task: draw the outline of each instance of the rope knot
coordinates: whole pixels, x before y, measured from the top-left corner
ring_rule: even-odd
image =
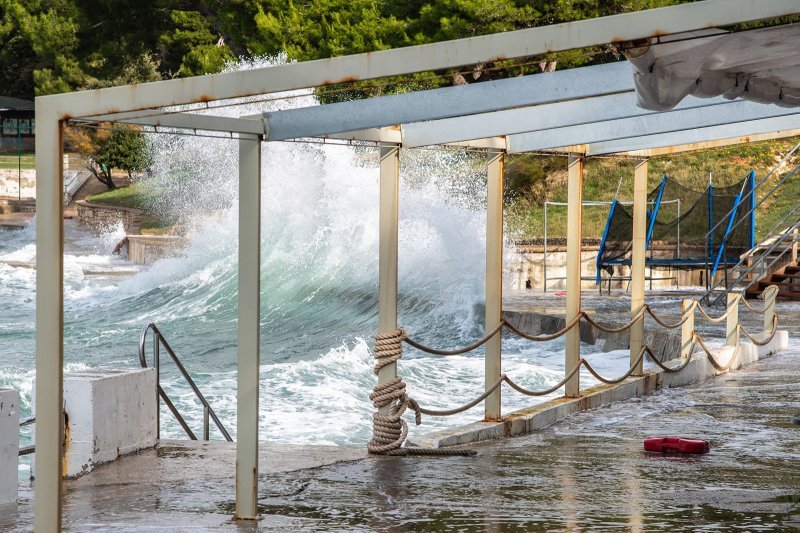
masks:
[[[406,385],[401,378],[397,376],[387,382],[376,385],[369,397],[376,409],[388,408],[387,414],[373,413],[373,437],[368,444],[369,453],[396,455],[405,455],[406,451],[402,446],[407,436],[408,426],[402,416],[409,407],[415,412],[415,422],[418,426],[421,422],[421,412],[418,403],[406,394]],[[377,375],[380,369],[399,360],[402,355],[402,343],[407,336],[403,329],[397,328],[393,332],[380,334],[375,337],[374,355],[376,359],[373,371]]]

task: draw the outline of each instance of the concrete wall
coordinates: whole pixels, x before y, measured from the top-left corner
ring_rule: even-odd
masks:
[[[515,252],[506,267],[511,274],[511,290],[526,289],[529,282],[531,289],[543,289],[545,273],[545,254],[542,246],[516,246]],[[566,249],[562,246],[549,246],[546,256],[547,290],[552,291],[566,290],[565,279],[553,279],[566,277]],[[651,271],[646,268],[646,276],[653,277],[652,287],[701,285],[701,271],[687,271],[675,269],[660,269]],[[598,246],[584,246],[581,255],[581,277],[586,278],[582,282],[582,289],[599,289],[595,283]],[[620,278],[630,276],[630,270],[628,266],[615,267],[612,288],[627,288],[628,281]],[[608,283],[604,280],[602,289],[607,289]],[[649,279],[645,286],[650,287]],[[602,274],[607,278],[607,273]]]
[[[89,371],[64,374],[65,438],[64,474],[67,477],[77,477],[89,472],[97,465],[112,461],[122,455],[155,446],[157,431],[156,425],[155,368],[116,371]],[[31,469],[35,474],[35,463]]]
[[[163,258],[179,256],[188,244],[188,240],[182,237],[170,236],[152,236],[130,235],[126,237],[128,259],[132,262],[143,265],[150,265]]]
[[[142,211],[134,208],[102,205],[90,203],[82,200],[76,203],[78,219],[80,223],[88,226],[96,231],[101,231],[106,227],[115,225],[121,221],[125,231],[130,234],[139,234],[142,220]]]
[[[0,390],[0,505],[16,502],[18,495],[18,463],[19,441],[19,393],[14,390]]]

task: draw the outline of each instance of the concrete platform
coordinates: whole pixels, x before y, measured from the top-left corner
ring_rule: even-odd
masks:
[[[800,346],[787,352],[693,386],[665,390],[573,416],[536,434],[475,445],[478,457],[428,458],[364,458],[364,450],[270,445],[266,451],[267,471],[260,476],[260,522],[237,523],[231,519],[233,496],[233,455],[231,445],[164,443],[160,449],[143,452],[98,469],[88,477],[68,483],[64,501],[65,531],[416,531],[597,530],[601,531],[796,530],[800,525],[800,426],[792,425],[791,417],[800,413]],[[644,453],[641,440],[648,435],[675,435],[704,438],[711,442],[711,453],[701,456],[668,456]],[[18,511],[0,511],[0,531],[31,531],[31,488],[26,486]]]

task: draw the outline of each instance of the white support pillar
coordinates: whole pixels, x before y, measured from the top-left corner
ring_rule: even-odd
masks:
[[[634,196],[631,274],[631,319],[640,312],[644,304],[645,272],[646,239],[647,223],[647,183],[648,163],[646,159],[637,162],[634,173]],[[630,363],[632,366],[643,346],[644,322],[643,318],[633,325],[630,330]],[[643,361],[639,361],[632,375],[639,376],[643,374]]]
[[[47,107],[36,103],[36,152],[37,186],[36,210],[37,224],[36,239],[37,243],[36,340],[36,385],[35,410],[37,418],[36,429],[36,458],[34,512],[34,530],[39,533],[57,532],[61,530],[62,463],[64,427],[63,404],[63,207],[62,124]]]
[[[399,153],[399,145],[386,145],[380,147],[380,197],[379,242],[379,311],[378,334],[392,333],[397,329],[398,257]],[[378,384],[385,383],[395,378],[397,374],[395,362],[381,368],[378,373]],[[380,414],[388,414],[389,405],[379,410]]]
[[[582,191],[584,158],[580,154],[570,154],[568,161],[568,206],[567,239],[566,290],[566,322],[570,323],[581,312],[581,265],[582,231]],[[580,327],[577,325],[565,334],[565,374],[569,373],[578,363],[580,358]],[[565,384],[565,396],[576,397],[580,395],[580,372],[578,372]]]
[[[764,315],[763,332],[768,335],[772,330],[775,317],[775,308],[778,291],[777,287],[773,285],[766,288],[762,293],[764,300]]]
[[[487,333],[496,328],[502,319],[502,281],[503,259],[503,197],[504,179],[503,150],[489,149],[487,159],[487,205],[485,295],[485,329]],[[485,344],[485,389],[489,389],[501,376],[501,350],[502,332],[498,331],[496,335]],[[485,420],[497,420],[501,418],[501,391],[499,387],[485,399]]]
[[[690,315],[681,326],[681,358],[684,359],[691,356],[692,343],[694,338],[694,316],[695,312],[694,301],[689,299],[683,299],[681,302],[681,315],[682,319],[688,315]]]
[[[792,262],[796,262],[798,258],[798,230],[796,227],[792,232],[793,236],[792,241],[791,256]]]
[[[255,135],[239,134],[239,233],[237,389],[236,484],[236,519],[257,519],[259,411],[260,321],[260,271],[261,145],[260,138]]]
[[[725,344],[729,346],[736,346],[738,335],[739,313],[738,304],[740,296],[735,293],[729,292],[727,295],[727,309],[730,311],[726,319],[726,340]]]

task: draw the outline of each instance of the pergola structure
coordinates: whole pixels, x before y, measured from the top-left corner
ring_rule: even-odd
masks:
[[[314,138],[375,141],[380,147],[379,333],[390,333],[397,327],[397,272],[399,152],[402,147],[456,144],[486,149],[488,186],[486,293],[486,327],[489,332],[501,321],[502,288],[503,152],[550,151],[568,153],[568,240],[566,316],[567,323],[580,313],[581,192],[584,157],[601,154],[626,154],[636,158],[631,312],[635,315],[644,304],[644,277],[647,156],[790,136],[800,134],[800,109],[738,100],[686,98],[670,111],[659,112],[638,108],[634,69],[625,62],[455,87],[234,118],[163,110],[172,106],[199,104],[346,82],[433,71],[614,43],[646,43],[657,49],[664,37],[692,32],[800,13],[800,0],[710,0],[678,6],[413,47],[243,71],[36,98],[36,164],[39,177],[37,195],[36,453],[35,528],[40,532],[60,530],[62,471],[63,275],[62,134],[67,123],[113,122],[228,133],[239,137],[239,268],[236,518],[253,519],[257,517],[260,260],[260,218],[261,142]],[[486,344],[486,384],[494,383],[501,372],[499,333]],[[579,332],[574,327],[567,335],[565,369],[571,369],[579,359]],[[485,399],[485,418],[500,418],[500,389]],[[632,360],[642,344],[642,322],[631,333]],[[394,363],[380,370],[380,383],[397,375]],[[578,373],[565,386],[567,396],[579,394]]]

